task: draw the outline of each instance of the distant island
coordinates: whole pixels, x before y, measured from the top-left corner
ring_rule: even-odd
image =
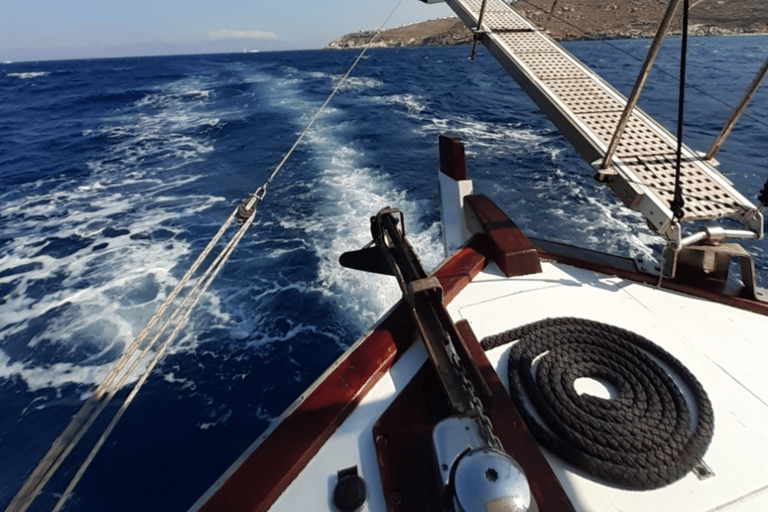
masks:
[[[548,34],[556,40],[652,38],[668,5],[668,0],[560,0],[546,29]],[[768,33],[768,10],[764,0],[693,0],[691,4],[689,32],[693,36]],[[379,47],[440,46],[461,45],[472,41],[472,33],[455,17],[428,21],[383,31],[372,46]],[[515,10],[539,28],[544,28],[553,0],[527,0],[513,5]],[[366,45],[374,35],[376,31],[362,31],[346,35],[329,43],[328,49],[360,48]],[[679,13],[678,20],[672,25],[671,34],[680,34]]]

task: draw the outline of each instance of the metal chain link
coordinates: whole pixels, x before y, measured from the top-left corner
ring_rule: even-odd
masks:
[[[457,353],[453,350],[451,353],[451,362],[461,377],[463,386],[471,397],[469,407],[471,414],[475,416],[475,420],[480,428],[482,435],[491,447],[500,451],[504,451],[501,441],[493,432],[493,425],[491,420],[485,413],[483,403],[475,393],[474,385],[468,378]]]

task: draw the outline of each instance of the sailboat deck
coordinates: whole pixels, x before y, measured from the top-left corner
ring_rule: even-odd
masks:
[[[627,100],[603,80],[560,47],[543,32],[532,25],[501,0],[487,0],[480,30],[484,44],[570,141],[588,162],[594,163],[604,158]],[[674,194],[676,138],[640,110],[636,108],[631,116],[612,160],[610,186],[628,206],[642,212],[660,233],[668,230],[672,217],[669,207]],[[733,188],[730,182],[708,162],[703,160],[694,151],[684,147],[681,179],[685,201],[684,221],[708,220],[727,217],[741,218],[754,206]],[[484,0],[447,0],[468,26],[477,26]]]
[[[766,318],[757,314],[558,263],[544,261],[541,273],[507,279],[495,264],[488,265],[447,307],[454,321],[467,320],[478,339],[545,318],[580,317],[615,325],[639,333],[668,350],[697,376],[712,401],[715,417],[715,434],[703,460],[713,475],[700,479],[693,472],[669,486],[649,491],[627,490],[595,479],[544,449],[545,456],[576,510],[594,512],[679,510],[704,512],[765,510],[768,487],[768,441],[763,431],[768,418],[768,389],[760,364],[768,355],[767,346],[756,337]],[[338,469],[356,466],[368,485],[368,500],[363,510],[382,512],[389,509],[383,491],[372,429],[375,422],[428,358],[422,343],[415,343],[372,389],[273,505],[270,511],[333,510],[332,495]],[[505,387],[507,379],[509,344],[486,353]],[[745,352],[753,355],[745,360]]]
[[[478,339],[521,325],[548,318],[568,316],[586,318],[618,326],[645,336],[674,354],[696,375],[709,395],[715,412],[715,435],[703,460],[713,475],[699,479],[693,472],[672,485],[651,491],[630,491],[602,483],[576,469],[545,450],[546,456],[577,510],[601,511],[630,510],[764,510],[768,486],[765,457],[768,453],[768,442],[761,432],[768,417],[768,387],[757,366],[743,356],[748,353],[758,358],[765,355],[765,348],[752,334],[765,317],[732,308],[602,274],[554,263],[542,262],[543,273],[508,279],[493,265],[486,268],[448,308],[455,321],[468,320]],[[487,354],[506,386],[508,345],[493,350]]]

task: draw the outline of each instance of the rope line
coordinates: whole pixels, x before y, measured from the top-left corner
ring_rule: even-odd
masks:
[[[184,294],[181,302],[169,314],[150,341],[145,343],[146,339],[184,289],[205,260],[219,243],[238,215],[239,205],[230,215],[203,251],[143,328],[126,349],[65,429],[52,444],[48,452],[29,476],[7,508],[5,512],[21,512],[26,511],[83,436],[147,355],[169,329],[173,327],[149,362],[130,392],[54,506],[53,512],[58,512],[64,505],[90,464],[176,336],[185,324],[195,307],[255,220],[256,205],[264,199],[268,188],[295,150],[368,50],[379,36],[403,0],[399,0],[322,105],[316,112],[290,149],[263,184],[249,196],[246,208],[250,214],[242,223],[229,241],[213,261],[197,279],[193,287]]]
[[[401,4],[403,0],[399,0],[398,2],[377,30],[375,34],[369,41],[345,74],[340,80],[323,104],[317,111],[306,127],[301,133],[296,141],[270,176],[266,181],[254,194],[249,200],[245,207],[247,209],[252,208],[257,202],[262,200],[270,183],[282,168],[285,163],[300,143],[331,100],[341,88],[343,84],[365,54],[372,44],[380,35],[384,27]]]
[[[692,89],[705,96],[732,110],[736,107],[693,84],[687,83],[686,88]],[[597,41],[614,49],[639,62],[643,62],[643,59],[627,51],[605,39],[589,39]],[[589,33],[584,29],[576,25],[557,15],[553,15],[553,18],[586,36]],[[653,69],[675,80],[680,79],[676,75],[666,70],[662,66],[657,64]],[[754,122],[768,127],[768,123],[752,115],[745,112],[742,116],[749,119]],[[547,14],[546,10],[527,0],[517,0],[518,2],[526,4],[541,12]]]
[[[706,392],[694,375],[674,356],[642,336],[614,326],[579,318],[554,318],[539,321],[486,338],[480,343],[485,351],[517,340],[510,350],[508,370],[510,394],[530,431],[539,442],[566,461],[603,480],[634,490],[656,489],[677,481],[699,464],[709,445],[714,431],[714,413]],[[607,399],[577,392],[573,384],[580,378],[591,378],[610,384],[616,391],[613,398]],[[683,382],[695,402],[695,410],[691,411],[675,377]]]
[[[677,130],[676,167],[674,189],[674,197],[670,206],[675,218],[679,220],[683,218],[685,202],[683,196],[683,191],[681,185],[681,176],[682,172],[681,168],[684,124],[685,87],[688,32],[689,10],[689,0],[684,0],[683,5],[683,24],[681,45],[680,68],[679,93],[677,120]]]
[[[52,512],[57,512],[61,509],[90,464],[145,382],[151,372],[170,346],[171,342],[186,323],[194,308],[228,259],[256,217],[252,215],[240,228],[233,238],[222,251],[200,279],[197,286],[189,293],[182,303],[172,314],[152,341],[144,350],[129,371],[133,370],[140,360],[142,360],[152,346],[180,312],[184,312],[171,334],[167,336],[162,344],[149,363],[145,371],[141,376],[87,457],[54,507]]]
[[[208,245],[140,332],[123,353],[59,437],[55,440],[48,452],[29,476],[7,508],[5,512],[21,512],[28,508],[85,433],[119,390],[137,364],[151,347],[153,342],[146,344],[143,351],[126,370],[126,366],[136,353],[145,339],[171,304],[181,292],[192,276],[222,237],[234,218],[234,211]],[[172,315],[162,327],[155,338],[156,340],[172,319]]]
[[[661,66],[657,64],[654,69],[667,76],[681,83],[680,88],[692,89],[732,110],[736,107],[691,83],[686,81],[666,70]],[[675,195],[679,195],[682,199],[687,198],[715,206],[730,207],[735,206],[732,201],[727,202],[707,197],[700,197],[701,194],[697,195],[692,192],[688,193],[687,189],[683,189],[679,192],[676,191]],[[639,62],[643,60],[637,56],[627,51],[605,39],[596,39],[596,40],[629,57]],[[585,35],[589,34],[586,30],[557,15],[552,15],[553,18]],[[651,184],[644,183],[638,180],[630,180],[630,182],[636,184],[644,186],[654,191],[663,192],[668,192],[668,189]],[[511,3],[524,3],[545,14],[549,14],[545,9],[527,0],[516,0]],[[768,127],[767,123],[747,113],[743,116],[753,121]],[[695,6],[699,2],[695,2],[689,9]],[[678,137],[678,142],[681,138],[682,137]]]

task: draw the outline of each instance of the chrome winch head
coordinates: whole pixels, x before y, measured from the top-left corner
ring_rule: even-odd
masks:
[[[457,512],[526,512],[530,509],[532,500],[529,483],[522,468],[505,452],[489,447],[481,436],[477,422],[468,417],[450,417],[438,423],[433,431],[433,441],[443,494]]]
[[[453,491],[457,510],[464,512],[525,512],[529,510],[531,502],[530,488],[526,476],[518,464],[507,454],[494,449],[482,449],[468,452],[459,458],[453,477]]]

